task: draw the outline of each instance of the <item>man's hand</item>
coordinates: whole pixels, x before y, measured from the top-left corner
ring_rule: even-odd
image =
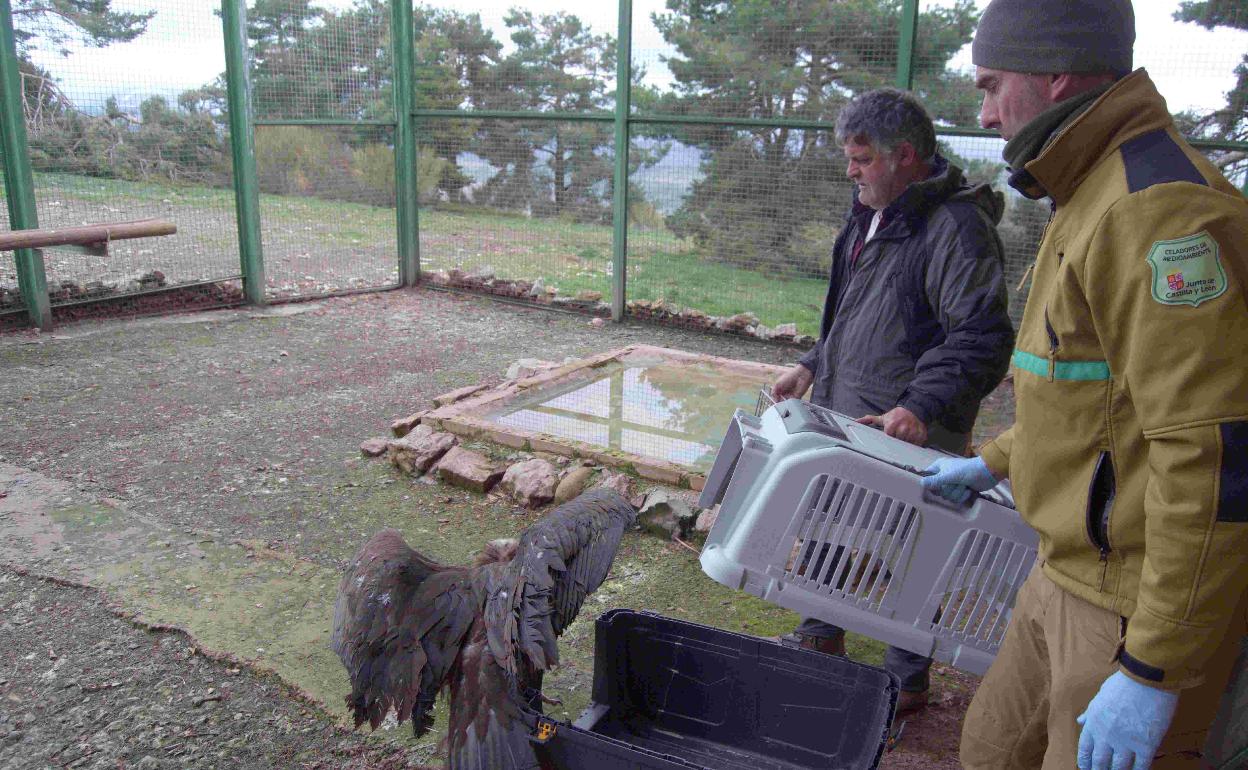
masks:
[[[925,477],[921,479],[921,486],[926,490],[959,505],[971,498],[973,492],[984,492],[994,487],[998,481],[980,457],[972,458],[943,458],[936,461],[924,471]]]
[[[792,398],[801,398],[811,386],[815,375],[803,365],[797,364],[780,377],[773,386],[771,392],[773,399],[777,402]]]
[[[869,415],[859,418],[857,422],[881,427],[887,435],[891,436],[916,445],[922,446],[927,443],[928,433],[925,423],[906,408],[898,406],[882,415]]]
[[[1075,720],[1082,726],[1078,746],[1077,765],[1082,770],[1148,770],[1160,744],[1171,723],[1178,700],[1178,693],[1163,690],[1139,683],[1118,670],[1107,678],[1084,712]]]

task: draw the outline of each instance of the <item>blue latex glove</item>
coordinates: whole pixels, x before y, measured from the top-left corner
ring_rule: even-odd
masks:
[[[980,457],[972,458],[943,458],[936,461],[923,472],[932,474],[921,479],[921,484],[924,489],[957,504],[965,503],[972,496],[972,491],[979,492],[987,491],[997,485],[998,481]]]
[[[1077,765],[1082,770],[1148,770],[1162,739],[1169,728],[1178,700],[1178,694],[1138,683],[1120,671],[1108,677],[1077,722],[1082,726],[1078,746]]]

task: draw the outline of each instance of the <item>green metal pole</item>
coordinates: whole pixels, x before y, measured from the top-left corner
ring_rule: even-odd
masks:
[[[613,181],[613,269],[612,292],[612,320],[618,322],[623,321],[626,305],[627,234],[628,220],[628,182],[630,137],[629,124],[631,101],[631,36],[632,0],[619,0],[619,17],[617,39],[617,83],[614,128],[615,163]]]
[[[250,304],[265,305],[265,277],[260,228],[258,189],[252,125],[253,116],[247,62],[246,13],[245,0],[222,0],[222,8],[226,61],[227,92],[238,236],[245,297]]]
[[[911,90],[913,83],[914,59],[914,53],[919,13],[918,0],[903,0],[896,78],[896,87],[903,90]]]
[[[413,28],[411,0],[392,0],[392,48],[394,65],[393,94],[396,117],[394,147],[396,173],[397,241],[401,285],[410,287],[417,283],[420,274],[417,171],[413,108]]]
[[[6,193],[11,230],[38,228],[37,213],[24,117],[21,79],[19,70],[10,0],[0,0],[0,127],[2,136]],[[20,249],[15,251],[19,287],[32,324],[44,331],[52,331],[52,318],[45,269],[41,252],[34,249]]]

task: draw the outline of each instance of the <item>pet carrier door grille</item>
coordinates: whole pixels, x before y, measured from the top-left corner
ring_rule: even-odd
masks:
[[[917,528],[917,510],[892,498],[828,475],[820,475],[813,479],[803,505],[801,516],[796,518],[792,535],[783,541],[790,548],[784,577],[789,582],[885,616],[890,585],[896,566],[909,558]]]

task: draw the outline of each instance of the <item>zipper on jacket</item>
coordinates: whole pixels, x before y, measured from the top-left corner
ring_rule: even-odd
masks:
[[[1057,335],[1050,322],[1046,306],[1044,313],[1044,317],[1045,327],[1049,343],[1048,368],[1048,381],[1052,382],[1055,380],[1056,362],[1056,355],[1059,344]]]
[[[1103,590],[1107,566],[1108,556],[1112,549],[1109,538],[1109,522],[1116,491],[1116,486],[1112,457],[1108,451],[1102,451],[1098,458],[1090,484],[1085,521],[1087,533],[1091,544],[1098,550],[1101,569],[1100,584],[1097,590]]]

